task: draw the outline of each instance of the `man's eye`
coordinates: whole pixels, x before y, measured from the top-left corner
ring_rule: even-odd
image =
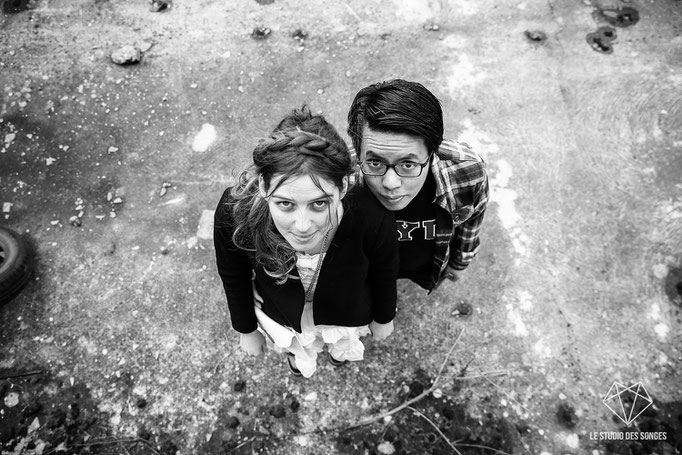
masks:
[[[382,167],[385,165],[382,161],[374,160],[367,160],[366,162],[369,167],[381,168]]]
[[[418,166],[418,164],[413,162],[405,161],[407,162],[403,162],[399,163],[399,166],[403,169],[407,170],[411,170]]]

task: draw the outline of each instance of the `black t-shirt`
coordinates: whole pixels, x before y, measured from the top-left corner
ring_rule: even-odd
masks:
[[[435,182],[430,172],[424,184],[416,197],[403,209],[395,212],[396,224],[398,234],[400,261],[399,278],[407,278],[417,281],[430,279],[432,272],[436,229],[435,218],[435,209],[432,203],[435,196]]]

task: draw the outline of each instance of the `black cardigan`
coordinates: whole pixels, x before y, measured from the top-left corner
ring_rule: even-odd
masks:
[[[323,261],[313,299],[313,316],[316,325],[362,326],[372,322],[387,323],[393,320],[396,311],[397,289],[396,284],[399,262],[397,239],[394,214],[388,211],[364,188],[358,186],[351,189],[343,200],[344,214]],[[254,253],[236,248],[232,239],[234,221],[230,193],[230,187],[223,194],[215,213],[214,238],[217,266],[226,294],[233,328],[240,333],[249,333],[257,329],[252,286],[252,274],[255,269],[255,286],[263,300],[262,309],[267,315],[279,323],[301,332],[300,322],[304,304],[304,288],[299,278],[290,278],[279,286],[255,261]],[[291,275],[298,275],[295,267]]]

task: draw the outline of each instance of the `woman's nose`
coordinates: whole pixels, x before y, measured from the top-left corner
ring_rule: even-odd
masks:
[[[295,223],[295,227],[298,231],[302,233],[306,233],[310,229],[311,223],[309,216],[303,211],[299,211],[296,217]]]

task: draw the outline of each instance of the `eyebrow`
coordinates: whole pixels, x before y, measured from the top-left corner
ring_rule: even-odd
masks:
[[[417,162],[419,161],[419,157],[417,154],[413,153],[409,153],[409,154],[403,157],[402,157],[398,160],[395,162],[409,161],[413,161]],[[375,159],[377,158],[385,161],[385,158],[381,156],[370,150],[369,149],[366,153],[366,159]]]
[[[323,192],[324,193],[319,193],[322,195],[318,197],[311,198],[311,202],[322,200],[328,200],[332,198],[332,197],[333,196]],[[289,197],[278,195],[277,196],[276,192],[272,194],[269,196],[276,198],[280,200],[283,200],[291,202],[295,202],[294,199],[289,198]]]

